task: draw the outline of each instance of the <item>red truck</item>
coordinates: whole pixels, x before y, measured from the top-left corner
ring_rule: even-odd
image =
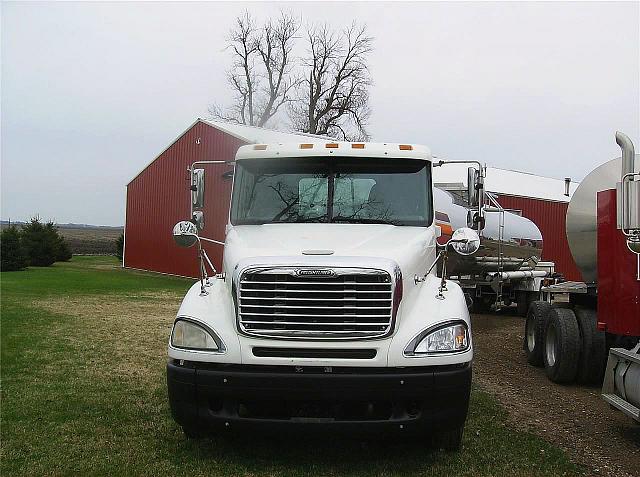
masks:
[[[616,132],[616,141],[622,150],[622,156],[599,166],[584,179],[572,197],[566,215],[566,234],[574,260],[581,270],[585,282],[564,282],[541,288],[545,301],[535,301],[529,307],[525,324],[524,347],[529,364],[544,367],[547,375],[552,381],[560,383],[578,382],[596,384],[602,382],[602,398],[640,423],[640,171],[640,155],[635,155],[633,144],[625,134]]]

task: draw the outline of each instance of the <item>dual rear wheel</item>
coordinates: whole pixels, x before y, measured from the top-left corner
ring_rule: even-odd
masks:
[[[524,346],[528,362],[536,366],[544,366],[547,375],[551,381],[559,383],[569,383],[575,381],[587,384],[596,384],[601,383],[606,363],[606,351],[605,334],[596,328],[597,320],[595,311],[577,307],[573,309],[554,306],[542,301],[536,301],[530,304],[525,325]]]

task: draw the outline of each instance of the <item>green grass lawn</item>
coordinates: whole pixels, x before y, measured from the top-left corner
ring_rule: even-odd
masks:
[[[191,284],[188,280],[120,269],[116,260],[109,257],[80,257],[48,268],[31,268],[26,271],[1,273],[1,475],[239,475],[252,476],[309,475],[575,475],[581,472],[557,449],[529,433],[514,431],[507,421],[506,414],[490,396],[474,388],[462,451],[452,454],[431,450],[419,443],[387,442],[366,443],[340,440],[272,440],[249,435],[187,441],[170,416],[165,387],[166,343],[172,321],[182,296]]]

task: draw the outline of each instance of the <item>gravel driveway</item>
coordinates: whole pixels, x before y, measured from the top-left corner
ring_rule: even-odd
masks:
[[[640,426],[621,413],[610,408],[600,397],[600,388],[574,385],[557,385],[548,380],[542,368],[528,366],[522,346],[524,319],[500,313],[489,315],[472,315],[474,343],[476,351],[474,363],[474,381],[497,398],[508,411],[513,423],[547,439],[565,450],[575,462],[585,466],[589,475],[624,476],[640,476]]]

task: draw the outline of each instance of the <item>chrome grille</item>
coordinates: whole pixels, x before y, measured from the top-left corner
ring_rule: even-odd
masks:
[[[323,269],[327,274],[312,275],[302,274],[296,269],[247,270],[240,277],[238,296],[238,320],[241,331],[247,334],[264,337],[346,339],[381,337],[391,332],[393,312],[393,283],[389,274],[381,270],[358,269],[336,270]]]

